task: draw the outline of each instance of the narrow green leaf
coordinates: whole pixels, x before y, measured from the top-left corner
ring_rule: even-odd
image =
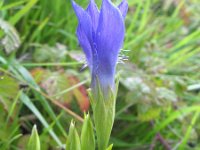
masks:
[[[28,143],[28,148],[26,149],[31,150],[40,150],[40,141],[37,131],[36,125],[35,124],[32,130],[32,133]]]
[[[95,139],[94,134],[92,121],[91,120],[89,114],[85,116],[84,122],[81,134],[81,150],[95,150]]]
[[[23,7],[25,8],[23,8],[13,16],[10,18],[9,22],[14,25],[19,21],[22,17],[23,16],[35,5],[38,0],[31,0]]]
[[[1,11],[6,10],[12,9],[13,8],[18,7],[27,1],[28,0],[23,0],[15,2],[14,2],[10,4],[8,4],[4,6],[1,7],[0,9]],[[0,5],[2,3],[3,5],[3,0],[1,3],[0,1]]]
[[[45,27],[48,22],[50,18],[51,17],[48,17],[46,18],[42,21],[41,21],[39,25],[32,35],[30,39],[30,41],[34,41],[35,39],[39,37],[38,34],[41,33],[42,29]]]
[[[35,89],[37,91],[34,91],[35,96],[36,96],[43,106],[43,108],[47,111],[49,115],[52,119],[52,120],[56,120],[56,116],[53,110],[46,99],[42,96],[40,92],[40,88],[34,80],[30,73],[29,73],[27,69],[20,65],[16,60],[12,60],[11,62],[7,62],[7,60],[0,56],[0,62],[2,63],[11,70],[17,79],[23,82],[25,82],[31,87]],[[38,117],[40,117],[39,119],[46,128],[48,128],[48,123],[46,122],[45,124],[44,118],[41,117],[41,114],[38,114],[39,111],[37,109],[35,112],[35,108],[31,106],[33,105],[32,103],[28,97],[24,94],[22,95],[25,95],[25,102],[27,103],[27,107],[32,111],[37,114],[34,114]],[[54,133],[49,132],[50,134],[53,138],[58,144],[60,146],[62,146],[62,144],[61,142]],[[62,126],[59,121],[56,121],[56,124],[62,133],[66,136],[64,128]],[[32,105],[29,105],[30,102]]]
[[[112,144],[105,150],[112,150],[113,144]]]
[[[68,139],[67,140],[66,146],[66,150],[81,150],[81,147],[80,140],[79,136],[77,132],[74,124],[73,121],[72,121],[70,126]]]
[[[197,121],[199,117],[199,111],[196,111],[194,114],[194,116],[191,121],[191,125],[189,126],[185,135],[182,141],[182,143],[180,147],[180,150],[184,150],[186,147],[187,143],[189,139],[193,128],[194,128]]]
[[[166,120],[161,123],[157,125],[155,125],[154,129],[147,134],[144,139],[145,142],[149,137],[150,137],[154,135],[158,132],[164,128],[170,123],[174,121],[176,119],[181,116],[182,117],[183,117],[189,114],[189,113],[196,112],[200,112],[200,107],[198,106],[193,106],[189,107],[184,107],[179,110],[175,111],[169,115],[169,117],[165,119]]]
[[[49,128],[49,125],[43,116],[31,101],[28,96],[24,93],[22,92],[21,96],[20,97],[21,101],[33,112],[43,125],[45,128]],[[48,130],[50,135],[51,135],[54,140],[56,141],[59,146],[62,146],[62,143],[58,137],[52,129],[50,130]]]
[[[100,96],[95,96],[91,94],[91,101],[92,107],[94,114],[94,120],[96,132],[97,137],[98,149],[101,150],[106,150],[107,147],[109,142],[110,136],[112,129],[114,121],[115,115],[115,110],[116,96],[110,88],[110,95],[106,97],[104,97],[99,86],[99,91],[98,95]]]
[[[2,10],[2,8],[4,1],[1,1],[0,4],[0,10]]]
[[[145,4],[142,17],[139,28],[139,30],[138,28],[139,32],[143,30],[145,26],[146,26],[149,19],[148,17],[151,16],[149,14],[150,6],[151,2],[150,4],[150,0],[146,0],[145,3]]]
[[[132,19],[130,24],[127,28],[127,32],[126,33],[128,38],[125,39],[126,41],[127,39],[130,40],[130,37],[133,37],[131,36],[133,32],[133,30],[135,27],[137,20],[139,20],[138,17],[139,19],[139,14],[142,8],[143,4],[142,0],[141,2],[140,0],[137,8],[136,6],[136,9],[134,13],[133,19]],[[128,42],[127,40],[126,42],[124,43]]]
[[[46,99],[40,94],[40,88],[35,81],[32,76],[27,69],[22,66],[17,61],[13,60],[12,61],[12,62],[10,66],[9,67],[12,72],[14,72],[15,76],[19,76],[17,77],[23,81],[24,81],[25,79],[26,83],[30,84],[31,87],[35,89],[34,93],[35,95],[43,106],[43,108],[47,111],[49,115],[52,119],[52,120],[56,120],[56,116],[53,110]],[[65,131],[59,121],[57,121],[56,124],[62,133],[65,133]]]

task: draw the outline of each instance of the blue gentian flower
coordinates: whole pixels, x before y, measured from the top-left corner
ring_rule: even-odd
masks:
[[[100,11],[99,11],[97,6],[94,1],[95,0],[90,0],[90,4],[88,6],[86,10],[78,5],[72,0],[72,5],[78,19],[77,35],[79,43],[83,50],[85,54],[88,66],[89,66],[92,78],[91,87],[94,93],[98,92],[98,87],[100,87],[102,92],[104,96],[108,95],[109,88],[114,91],[115,87],[114,77],[119,53],[122,47],[124,38],[125,30],[124,19],[126,15],[128,9],[128,5],[126,0],[122,0],[121,4],[117,7],[113,5],[113,3],[109,0],[103,0],[102,5]]]

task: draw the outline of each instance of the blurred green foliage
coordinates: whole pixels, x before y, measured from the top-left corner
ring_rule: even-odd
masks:
[[[128,61],[124,60],[125,64],[118,64],[118,70],[120,79],[115,122],[111,138],[114,150],[124,150],[149,149],[162,150],[170,147],[171,149],[196,150],[200,149],[200,121],[199,117],[200,109],[200,25],[200,4],[199,0],[128,0],[129,4],[129,11],[126,20],[126,33],[124,45],[121,56],[124,58],[128,57]],[[76,122],[77,133],[80,134],[83,117],[83,110],[88,110],[88,99],[86,90],[89,86],[89,71],[84,71],[80,72],[81,66],[84,62],[83,55],[77,41],[75,34],[77,21],[69,0],[56,1],[50,0],[2,0],[0,3],[0,129],[0,149],[4,150],[12,149],[17,150],[25,149],[29,137],[34,124],[37,124],[38,132],[40,136],[41,146],[41,150],[63,148],[67,138],[66,128],[70,126],[70,120],[73,118]],[[86,8],[88,1],[77,0],[78,3]],[[102,2],[98,0],[99,7]],[[120,1],[115,0],[117,5]]]

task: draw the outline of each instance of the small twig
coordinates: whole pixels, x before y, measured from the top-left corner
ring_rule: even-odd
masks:
[[[160,140],[160,143],[164,146],[166,150],[172,150],[171,147],[167,141],[162,137],[160,133],[157,133],[156,137],[159,142]]]
[[[157,136],[155,136],[153,140],[151,146],[150,144],[150,149],[148,150],[154,150],[155,146],[156,146]]]
[[[156,143],[156,141],[158,141],[163,145],[166,150],[172,150],[172,149],[168,142],[164,139],[160,133],[159,131],[154,138],[150,147],[150,150],[154,150]],[[154,127],[154,123],[152,120],[150,123],[152,127]]]

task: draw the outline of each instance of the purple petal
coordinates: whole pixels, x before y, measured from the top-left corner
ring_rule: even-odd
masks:
[[[113,88],[114,86],[114,77],[116,64],[117,62],[118,54],[123,43],[125,28],[124,24],[124,20],[119,9],[114,6],[111,2],[110,0],[103,0],[102,6],[99,18],[99,24],[97,29],[96,38],[97,49],[98,59],[98,63],[96,68],[93,68],[93,74],[96,74],[102,87],[105,88],[104,90],[108,91],[108,87]]]
[[[83,50],[86,56],[87,62],[90,68],[92,67],[92,55],[91,44],[93,40],[92,39],[92,25],[91,18],[87,12],[81,7],[78,5],[73,1],[72,0],[72,5],[73,7],[79,22],[77,30],[77,35],[79,42],[79,43]]]
[[[127,0],[122,0],[122,2],[120,3],[118,7],[121,12],[122,15],[125,19],[128,9],[128,5]]]
[[[77,34],[78,39],[79,43],[82,48],[84,52],[86,57],[87,63],[90,69],[92,69],[92,51],[90,43],[86,35],[80,25],[78,25],[77,31],[76,35]]]
[[[98,25],[99,15],[99,11],[97,6],[94,0],[90,0],[90,4],[88,6],[86,10],[90,16],[91,18],[93,29],[93,30],[95,33]]]

